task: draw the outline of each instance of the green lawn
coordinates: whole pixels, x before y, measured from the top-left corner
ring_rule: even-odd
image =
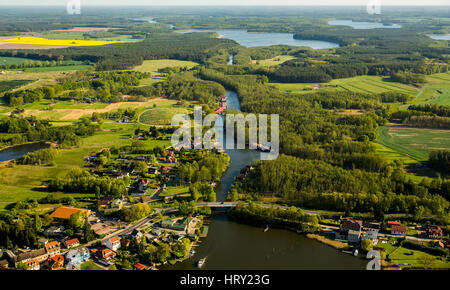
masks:
[[[381,144],[394,150],[408,157],[420,161],[428,160],[428,155],[430,151],[435,150],[450,149],[450,131],[446,130],[427,129],[419,128],[412,128],[397,126],[383,126],[377,129],[377,133],[378,137],[376,141]]]
[[[160,195],[158,195],[162,197],[175,194],[177,194],[189,192],[189,187],[187,186],[170,186],[165,189],[167,190],[162,191]]]
[[[422,267],[422,264],[420,262],[419,257],[426,256],[434,258],[434,262],[431,268],[435,268],[446,269],[450,268],[450,262],[448,259],[434,256],[420,251],[407,249],[402,247],[397,247],[394,252],[393,250],[387,252],[392,254],[389,255],[390,262],[398,265],[403,268],[418,267]],[[377,245],[377,246],[382,247],[387,244]]]
[[[102,268],[96,264],[92,261],[88,261],[82,264],[81,265],[80,269],[83,270],[103,270],[103,268]]]

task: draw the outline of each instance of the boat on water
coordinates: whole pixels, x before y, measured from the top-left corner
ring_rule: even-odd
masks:
[[[269,226],[267,225],[265,229],[262,231],[267,232],[269,230]]]
[[[203,266],[206,261],[206,259],[207,257],[200,259],[197,264],[197,267],[200,268]]]

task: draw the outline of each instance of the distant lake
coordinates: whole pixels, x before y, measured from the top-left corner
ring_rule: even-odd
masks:
[[[401,25],[397,24],[387,25],[382,24],[384,23],[372,22],[354,22],[351,20],[333,20],[328,22],[329,26],[330,25],[349,26],[354,28],[355,29],[365,29],[386,28],[401,28]]]
[[[244,46],[250,47],[263,46],[280,45],[281,44],[295,46],[305,46],[310,47],[314,49],[326,49],[339,47],[340,46],[336,43],[325,41],[310,40],[306,40],[294,39],[292,33],[266,33],[268,32],[259,33],[249,32],[245,30],[230,30],[180,30],[176,32],[182,33],[203,32],[215,32],[221,35],[225,38],[234,40],[240,44]]]
[[[154,18],[150,17],[141,17],[139,18],[131,18],[129,19],[135,21],[139,21],[146,22],[144,21],[151,23],[156,23],[158,22],[154,21]]]
[[[427,35],[431,38],[437,40],[450,40],[450,34],[441,34],[437,35],[438,34],[434,35]]]

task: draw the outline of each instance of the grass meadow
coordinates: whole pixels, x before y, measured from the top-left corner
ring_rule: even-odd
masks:
[[[381,144],[396,151],[405,156],[420,161],[424,161],[428,159],[428,154],[433,150],[450,149],[450,130],[443,130],[419,128],[413,128],[398,126],[381,126],[377,131],[378,136],[376,141]]]

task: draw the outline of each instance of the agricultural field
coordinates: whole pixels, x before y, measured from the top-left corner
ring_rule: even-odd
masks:
[[[427,76],[427,84],[423,88],[419,95],[407,105],[402,106],[398,109],[402,110],[406,110],[410,104],[431,104],[446,105],[450,105],[450,72],[445,73],[435,74]]]
[[[184,108],[175,107],[165,108],[157,107],[148,110],[142,113],[139,117],[139,122],[144,124],[153,125],[170,125],[173,115],[178,114],[187,114],[188,110]]]
[[[13,89],[19,87],[23,86],[31,82],[30,80],[13,80],[9,81],[0,81],[0,93]]]
[[[342,79],[335,79],[327,83],[270,83],[279,88],[281,92],[304,93],[319,92],[342,91],[349,91],[359,93],[365,93],[376,94],[391,91],[395,91],[407,94],[413,96],[417,95],[421,90],[411,86],[389,81],[389,79],[378,76],[359,76],[355,77]]]
[[[290,60],[295,59],[295,57],[287,55],[281,55],[270,59],[260,60],[254,60],[250,63],[253,64],[255,64],[260,66],[267,67],[278,65]]]
[[[449,149],[450,145],[450,131],[448,130],[427,129],[419,128],[412,128],[400,126],[385,126],[378,128],[377,133],[378,137],[376,141],[381,144],[398,152],[401,154],[418,161],[424,161],[428,159],[428,155],[430,151],[435,150]]]
[[[185,61],[170,59],[162,59],[160,60],[145,60],[142,65],[138,66],[137,66],[132,70],[143,72],[157,73],[158,70],[163,68],[172,67],[186,67],[189,69],[197,65],[198,65],[198,63],[189,61]]]
[[[26,36],[24,37],[20,37],[0,39],[1,44],[0,48],[6,48],[4,49],[12,48],[8,45],[23,45],[27,48],[32,48],[28,46],[43,46],[47,48],[52,46],[57,47],[87,46],[99,46],[117,43],[132,42],[130,41],[114,41],[92,40],[88,40],[66,39],[50,39],[39,37],[34,37]]]
[[[154,84],[154,83],[163,81],[167,78],[166,74],[157,73],[159,69],[170,67],[186,67],[189,69],[199,64],[198,63],[189,61],[185,61],[170,59],[163,59],[159,60],[145,60],[142,65],[137,66],[133,68],[133,71],[147,72],[151,73],[151,78],[142,79],[140,82],[140,86],[146,86]]]
[[[124,109],[131,108],[140,109],[140,111],[147,110],[155,106],[157,107],[175,103],[175,101],[171,101],[164,99],[153,99],[147,102],[122,102],[109,104],[105,103],[86,103],[71,101],[60,101],[56,103],[52,103],[48,100],[43,100],[38,103],[27,104],[22,107],[25,109],[24,116],[33,116],[39,119],[44,119],[54,121],[73,121],[85,116],[89,116],[96,112],[101,113],[113,111],[119,109]]]
[[[62,39],[87,40],[92,40],[113,41],[135,41],[131,35],[121,35],[109,33],[105,31],[98,32],[98,30],[83,31],[73,30],[65,30],[61,31],[52,31],[42,32],[33,36],[49,39]]]
[[[24,71],[27,72],[50,72],[67,71],[89,70],[92,66],[90,65],[67,65],[65,66],[59,66],[41,67],[25,68]]]

